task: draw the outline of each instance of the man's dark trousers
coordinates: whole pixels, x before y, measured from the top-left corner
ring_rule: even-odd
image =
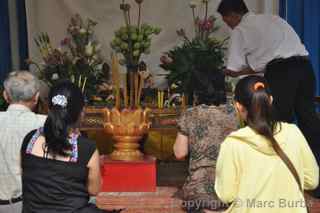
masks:
[[[316,112],[315,101],[316,81],[312,65],[306,56],[295,56],[285,59],[277,59],[270,62],[267,66],[265,76],[270,87],[274,100],[273,104],[275,109],[276,118],[281,121],[292,123],[297,119],[298,126],[303,133],[309,144],[316,158],[319,166],[320,162],[320,119]],[[315,196],[320,197],[320,186],[315,191]]]

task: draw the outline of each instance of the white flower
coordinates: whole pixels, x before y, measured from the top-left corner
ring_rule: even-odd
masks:
[[[79,30],[80,34],[83,34],[87,33],[87,30],[83,28],[82,28]]]
[[[171,89],[175,89],[179,87],[177,85],[173,83],[171,86]]]
[[[58,80],[59,79],[59,75],[56,73],[54,73],[51,78],[53,80]]]
[[[86,56],[92,56],[93,54],[93,47],[90,41],[85,47],[85,52]]]

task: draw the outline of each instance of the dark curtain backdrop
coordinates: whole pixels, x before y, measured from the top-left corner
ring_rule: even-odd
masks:
[[[320,0],[280,0],[280,15],[287,20],[289,24],[291,24],[298,34],[307,48],[310,54],[310,58],[314,67],[315,72],[317,80],[317,90],[318,96],[320,93],[320,88],[319,84],[320,80],[320,12]]]
[[[20,57],[19,61],[20,69],[27,70],[28,68],[27,63],[26,65],[25,61],[28,57],[28,37],[27,24],[26,11],[25,0],[16,0],[17,11],[18,17],[18,28],[19,48],[19,57]]]
[[[2,83],[6,76],[8,72],[12,71],[12,67],[11,40],[10,28],[9,9],[8,2],[14,0],[0,0],[0,83]],[[18,69],[29,69],[25,62],[28,57],[28,46],[26,13],[25,0],[15,0],[16,6],[15,10],[16,14],[13,16],[18,18],[17,23],[18,24],[17,29],[11,29],[13,30],[17,30],[19,46],[19,62]]]
[[[11,53],[10,36],[9,15],[8,0],[1,0],[0,3],[0,81],[2,82],[7,74],[11,69],[12,64],[11,63]]]

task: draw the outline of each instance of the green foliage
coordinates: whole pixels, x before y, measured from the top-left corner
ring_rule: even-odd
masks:
[[[196,38],[191,41],[186,40],[182,46],[178,46],[171,50],[167,54],[167,59],[162,60],[161,67],[169,72],[167,76],[168,84],[177,86],[176,90],[177,92],[186,94],[191,100],[194,93],[206,95],[208,95],[208,92],[204,91],[213,86],[219,86],[217,85],[212,85],[212,80],[216,81],[216,84],[220,84],[211,77],[220,76],[221,80],[224,81],[222,71],[224,63],[224,53],[225,49],[224,45],[224,41],[219,41],[211,38],[204,40]],[[224,88],[224,82],[220,82],[222,91]]]
[[[132,23],[131,12],[130,13],[132,6],[124,1],[120,4],[120,8],[123,12],[125,25],[120,27],[119,29],[115,31],[115,35],[113,39],[110,44],[112,49],[117,53],[122,53],[124,60],[121,60],[122,64],[130,67],[133,66],[138,66],[140,58],[142,54],[150,54],[151,42],[153,35],[158,35],[161,31],[160,27],[155,27],[145,23],[141,25],[141,18],[142,6],[143,0],[137,0],[135,1],[138,6],[138,14],[137,23]]]
[[[182,46],[177,46],[160,58],[162,64],[159,66],[168,71],[167,79],[170,87],[175,89],[179,93],[183,93],[187,96],[188,104],[198,103],[215,104],[219,104],[226,101],[225,77],[222,72],[224,63],[224,53],[226,49],[224,46],[227,39],[220,41],[215,38],[211,35],[219,29],[219,27],[215,25],[216,18],[212,15],[208,15],[208,0],[204,0],[199,3],[205,8],[204,14],[200,14],[196,15],[196,8],[198,7],[198,3],[192,1],[190,4],[193,16],[194,33],[194,38],[190,40],[183,29],[176,30],[178,35],[184,42]],[[194,96],[198,99],[194,101]]]
[[[4,88],[0,87],[0,94],[1,92],[0,97],[0,111],[5,111],[7,109],[8,105],[3,96],[3,89]]]
[[[140,27],[132,25],[127,27],[123,26],[119,28],[119,29],[115,31],[115,36],[110,44],[112,49],[117,53],[121,53],[124,57],[125,61],[124,63],[128,65],[129,64],[133,64],[138,65],[139,61],[142,54],[150,54],[151,40],[153,35],[157,35],[161,32],[161,28],[153,27],[147,24],[144,24]]]

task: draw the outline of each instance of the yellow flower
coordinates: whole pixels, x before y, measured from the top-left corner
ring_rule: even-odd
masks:
[[[90,41],[85,47],[85,52],[86,56],[92,56],[93,54],[93,47]]]

